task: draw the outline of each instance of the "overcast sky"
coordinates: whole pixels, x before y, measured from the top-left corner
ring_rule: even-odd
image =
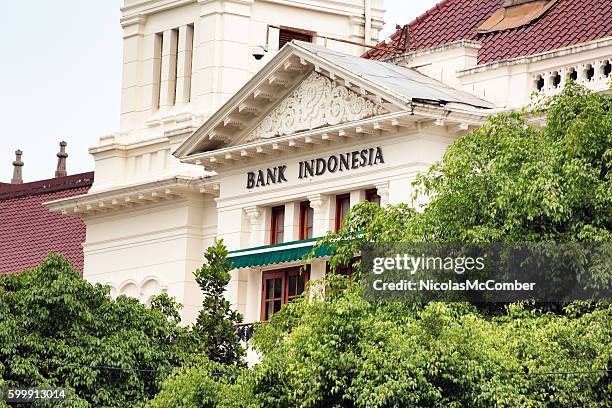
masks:
[[[121,29],[119,24],[121,0],[33,0],[29,1],[12,1],[4,4],[0,35],[3,40],[2,56],[0,62],[0,182],[10,182],[14,152],[18,147],[24,151],[24,182],[53,177],[56,163],[60,140],[68,141],[68,174],[94,170],[94,164],[86,149],[97,144],[99,137],[118,130],[121,80],[121,60],[122,54]],[[387,26],[381,39],[393,32],[396,23],[404,24],[433,6],[436,0],[385,0]]]

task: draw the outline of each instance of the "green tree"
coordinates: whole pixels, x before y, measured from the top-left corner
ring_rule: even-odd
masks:
[[[241,381],[243,406],[274,407],[509,407],[552,407],[605,406],[612,399],[612,388],[609,374],[603,372],[610,364],[612,329],[609,304],[575,316],[530,311],[521,305],[510,306],[502,316],[488,318],[471,305],[456,303],[430,303],[421,307],[414,304],[373,304],[361,299],[359,284],[349,282],[342,285],[341,291],[325,299],[302,301],[287,307],[273,316],[271,323],[261,327],[255,333],[256,346],[262,353],[261,363],[244,372]],[[584,371],[589,374],[560,374]]]
[[[162,380],[176,367],[189,360],[189,332],[180,326],[177,305],[164,294],[156,298],[150,308],[131,298],[121,296],[115,300],[110,299],[108,287],[90,284],[79,275],[63,257],[51,253],[38,267],[18,273],[0,276],[0,387],[10,386],[31,387],[42,386],[65,387],[71,390],[73,395],[67,406],[126,407],[148,399],[156,393]]]
[[[163,383],[161,391],[145,407],[150,408],[213,408],[219,406],[225,400],[229,398],[228,389],[238,371],[237,365],[231,366],[212,362],[205,358],[199,360],[181,367],[173,372]]]
[[[202,267],[194,272],[195,278],[202,291],[204,297],[202,306],[193,329],[199,351],[212,361],[227,364],[239,363],[244,354],[244,350],[240,343],[235,326],[243,321],[240,313],[231,308],[230,302],[223,296],[231,277],[232,264],[227,261],[228,252],[222,240],[217,240],[215,244],[207,249],[204,254],[205,262]]]
[[[608,94],[595,94],[569,80],[561,94],[545,100],[536,106],[537,110],[528,116],[524,113],[511,113],[493,117],[486,125],[457,140],[448,150],[443,160],[418,180],[419,191],[433,199],[419,221],[423,226],[421,232],[425,238],[446,241],[488,242],[495,241],[537,241],[550,240],[559,242],[592,241],[610,241],[612,237],[612,183],[610,169],[612,162],[612,97]],[[529,125],[528,119],[536,115],[545,116],[546,127],[539,128]]]

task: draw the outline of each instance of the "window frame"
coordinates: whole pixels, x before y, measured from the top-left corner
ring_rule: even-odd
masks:
[[[270,243],[272,245],[282,243],[284,242],[284,236],[285,206],[283,205],[281,206],[276,206],[271,208]],[[278,216],[282,214],[282,223],[279,224]],[[282,238],[279,242],[278,238],[279,232],[282,236]]]
[[[294,299],[299,298],[306,290],[310,277],[310,264],[305,267],[299,266],[285,268],[265,271],[262,271],[261,305],[260,314],[260,318],[263,322],[267,320],[276,312],[272,312],[266,320],[266,306],[269,303],[280,299],[275,297],[268,299],[266,298],[267,292],[266,281],[280,278],[282,287],[281,290],[281,306],[288,303]],[[304,288],[302,292],[298,294],[290,296],[289,293],[289,279],[294,276],[304,276]]]
[[[302,240],[312,238],[314,237],[314,209],[310,205],[310,201],[304,201],[300,203],[300,214],[299,235],[299,239]],[[308,217],[309,213],[311,216],[311,223],[309,227],[308,223]],[[308,234],[309,229],[311,233],[309,238]]]
[[[281,309],[284,302],[285,296],[285,275],[283,270],[275,270],[271,271],[266,271],[262,272],[262,279],[261,302],[261,320],[269,320],[266,317],[266,307],[269,302],[273,303],[280,298],[274,297],[269,299],[266,297],[267,291],[267,286],[266,284],[268,280],[274,280],[280,278],[281,280],[281,295],[280,299],[281,303]],[[273,312],[269,315],[271,316],[276,312]]]
[[[350,193],[346,193],[344,194],[340,194],[336,195],[335,221],[335,232],[339,232],[343,225],[343,220],[341,216],[342,214],[342,209],[341,202],[346,202],[348,206],[347,211],[347,215],[350,208]]]
[[[278,49],[280,50],[284,45],[293,40],[297,40],[306,42],[313,43],[315,37],[315,33],[310,31],[300,29],[291,27],[279,27],[279,38]],[[281,44],[283,36],[283,32],[287,33],[287,36],[292,38],[290,40],[285,42]],[[295,37],[291,36],[295,33]]]

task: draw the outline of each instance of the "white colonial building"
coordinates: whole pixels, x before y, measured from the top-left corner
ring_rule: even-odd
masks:
[[[227,295],[249,323],[264,319],[303,291],[307,281],[325,276],[325,253],[315,260],[304,275],[299,273],[302,255],[312,247],[313,239],[340,227],[349,208],[367,199],[385,205],[411,201],[413,179],[441,157],[448,145],[494,113],[526,105],[532,92],[551,94],[560,90],[566,78],[574,78],[597,92],[609,89],[612,48],[610,11],[595,1],[455,0],[445,1],[397,32],[390,42],[364,48],[376,41],[382,25],[382,0],[318,1],[314,0],[126,0],[123,10],[124,50],[121,127],[117,134],[102,137],[99,145],[89,149],[96,162],[95,181],[87,195],[47,203],[51,210],[83,218],[88,229],[84,248],[84,278],[112,286],[113,295],[124,294],[146,301],[163,290],[182,302],[185,322],[192,321],[202,301],[192,273],[203,261],[202,252],[218,237],[227,244],[236,267]],[[571,26],[580,24],[580,12],[603,19],[604,27],[585,31]]]

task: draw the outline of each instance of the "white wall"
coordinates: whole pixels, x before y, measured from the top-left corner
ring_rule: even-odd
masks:
[[[411,53],[394,59],[395,63],[416,69],[420,72],[455,88],[460,89],[492,102],[500,108],[515,109],[521,108],[529,103],[534,92],[550,95],[560,92],[570,70],[575,69],[578,73],[577,82],[594,91],[600,92],[608,90],[611,77],[604,74],[603,67],[612,60],[612,40],[607,38],[576,45],[527,57],[523,57],[481,65],[477,65],[477,53],[480,46],[476,41],[461,41]],[[595,69],[595,76],[590,80],[585,77],[585,69],[590,63]],[[539,91],[533,86],[539,74],[544,78],[544,88]],[[557,72],[561,75],[562,81],[556,88],[551,79]]]
[[[266,156],[266,160],[232,164],[232,168],[222,168],[216,178],[220,185],[220,195],[218,199],[218,237],[223,238],[230,250],[246,248],[269,244],[270,207],[285,204],[286,227],[289,223],[287,209],[302,202],[317,196],[324,198],[320,208],[315,207],[315,236],[322,236],[335,225],[335,194],[351,193],[351,205],[364,200],[364,191],[379,186],[388,186],[389,203],[394,204],[402,202],[411,203],[414,191],[412,183],[418,173],[426,171],[435,161],[440,160],[448,145],[457,137],[456,133],[447,131],[445,127],[432,126],[403,131],[391,136],[372,136],[350,139],[345,142],[306,148],[296,152],[279,152]],[[384,163],[341,172],[331,173],[306,179],[298,179],[298,161],[307,160],[378,146],[383,148]],[[261,270],[278,268],[278,266],[235,270],[227,295],[233,305],[245,315],[245,321],[250,322],[258,320],[261,306]],[[246,189],[247,172],[286,164],[286,182],[276,185]],[[325,263],[320,261],[311,272],[311,280],[324,276]]]
[[[317,38],[318,35],[363,42],[364,30],[364,2],[360,0],[323,1],[307,0],[298,1],[252,0],[181,0],[125,1],[122,16],[122,24],[124,31],[124,55],[120,130],[115,134],[102,137],[99,144],[90,150],[95,159],[97,176],[92,188],[93,192],[176,174],[192,174],[196,171],[188,165],[181,164],[171,154],[172,150],[195,130],[244,84],[256,72],[275,55],[278,47],[278,29],[269,26],[283,26],[315,33],[315,41],[330,48],[358,55],[364,51],[363,47]],[[382,25],[383,0],[373,0],[372,5],[372,41],[376,41]],[[157,145],[148,149],[155,157],[152,166],[133,164],[137,161],[148,163],[149,159],[141,154],[142,143],[153,143]],[[256,61],[252,56],[252,48],[259,45],[268,45],[269,50],[262,60]],[[192,73],[190,80],[181,74],[187,71],[190,64]],[[177,77],[173,80],[174,60],[178,62]],[[190,30],[193,25],[192,42],[187,41]],[[178,31],[178,42],[175,49],[171,45],[177,36]],[[187,86],[191,89],[187,97],[184,91]],[[158,156],[154,153],[163,150]]]
[[[203,262],[202,251],[213,243],[216,232],[216,213],[214,201],[207,196],[198,194],[148,206],[85,219],[87,230],[84,248],[85,259],[84,276],[89,282],[108,284],[112,286],[114,295],[125,294],[136,297],[147,303],[152,293],[163,291],[176,298],[183,305],[182,316],[186,323],[192,321],[201,306],[201,293],[195,282],[192,274]],[[151,281],[155,281],[158,287],[153,287]]]

